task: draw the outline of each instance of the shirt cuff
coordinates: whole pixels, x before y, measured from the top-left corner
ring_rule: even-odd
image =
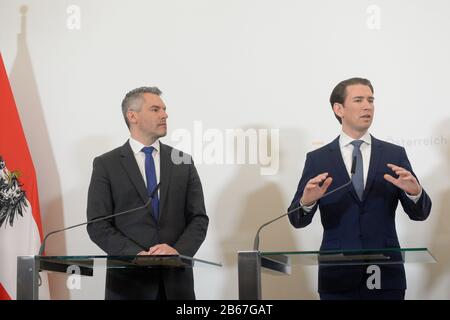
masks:
[[[302,209],[304,213],[304,215],[305,215],[311,212],[315,205],[316,205],[317,201],[313,202],[314,203],[309,206],[304,205],[301,200],[299,202]]]
[[[414,204],[418,204],[417,203],[421,196],[423,191],[421,187],[420,193],[417,195],[416,196],[410,195],[406,192],[405,193],[408,198],[414,202]]]

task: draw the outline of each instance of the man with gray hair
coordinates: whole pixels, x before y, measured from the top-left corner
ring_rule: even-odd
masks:
[[[88,193],[87,218],[91,220],[144,205],[152,197],[151,205],[137,212],[89,224],[87,229],[91,239],[109,255],[179,255],[194,256],[205,238],[209,221],[206,213],[201,182],[191,157],[160,142],[160,138],[167,134],[167,118],[166,107],[160,96],[162,92],[156,87],[141,87],[128,92],[122,102],[122,112],[130,133],[130,138],[124,145],[94,159],[92,176]],[[108,269],[107,273],[105,295],[105,299],[195,299],[192,269],[169,268],[165,269]],[[182,163],[174,163],[171,158],[172,153],[189,160]]]

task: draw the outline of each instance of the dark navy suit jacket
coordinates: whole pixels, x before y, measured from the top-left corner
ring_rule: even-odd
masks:
[[[404,148],[399,146],[376,139],[372,136],[371,155],[366,185],[362,201],[360,201],[352,185],[319,200],[311,212],[306,214],[302,209],[289,216],[291,224],[298,229],[310,224],[317,209],[320,209],[321,221],[324,229],[322,242],[320,250],[349,250],[391,248],[396,248],[400,247],[397,235],[395,221],[395,213],[399,200],[405,212],[412,220],[421,221],[426,219],[430,213],[431,207],[431,201],[424,189],[419,200],[415,203],[407,197],[404,191],[394,186],[382,177],[387,173],[395,176],[391,169],[387,167],[388,163],[395,164],[413,172]],[[327,145],[307,154],[304,170],[295,195],[289,210],[299,207],[299,201],[302,196],[305,185],[312,178],[321,173],[327,172],[334,179],[328,191],[345,184],[350,179],[341,154],[338,137]],[[365,284],[365,280],[368,275],[364,266],[319,266],[319,292],[333,292],[354,290]],[[406,281],[404,268],[402,264],[394,265],[380,265],[381,273],[381,289],[406,289]]]

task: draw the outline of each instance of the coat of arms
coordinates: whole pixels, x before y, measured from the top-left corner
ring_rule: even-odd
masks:
[[[5,222],[5,228],[7,222],[12,227],[15,219],[17,215],[23,216],[24,209],[28,206],[27,204],[25,192],[21,189],[22,185],[19,181],[20,173],[19,171],[9,172],[0,154],[0,228]]]

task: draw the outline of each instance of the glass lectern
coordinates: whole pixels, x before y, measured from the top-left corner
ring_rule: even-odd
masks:
[[[290,274],[292,265],[344,266],[349,265],[374,265],[393,264],[416,263],[436,263],[437,261],[427,248],[389,248],[387,249],[347,250],[331,251],[299,251],[277,252],[245,251],[238,252],[238,269],[239,299],[244,300],[257,300],[261,299],[261,272],[274,272],[280,274]]]
[[[19,256],[17,259],[17,300],[37,300],[39,297],[39,272],[46,271],[69,274],[76,274],[82,276],[93,276],[95,268],[96,262],[102,262],[108,268],[128,269],[133,268],[189,268],[206,266],[207,267],[222,267],[220,263],[213,262],[181,255],[134,256],[117,256],[92,255],[88,256]]]

